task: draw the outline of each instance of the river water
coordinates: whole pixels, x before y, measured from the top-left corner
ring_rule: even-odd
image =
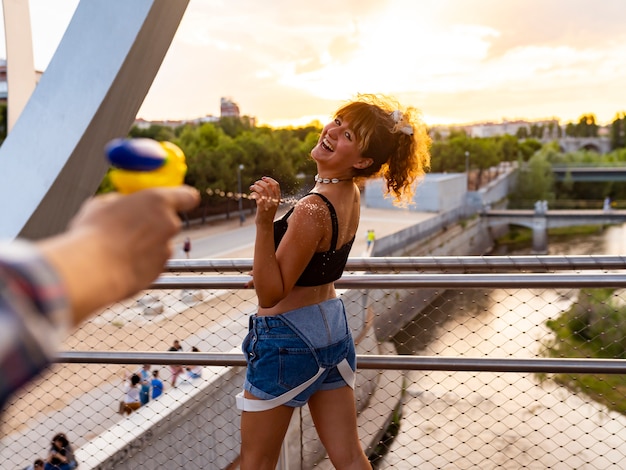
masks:
[[[582,395],[575,394],[549,380],[541,382],[535,374],[519,373],[412,371],[407,374],[407,392],[398,436],[378,468],[418,469],[579,469],[626,469],[626,417],[608,410]],[[526,358],[542,357],[543,344],[553,336],[545,324],[546,320],[557,317],[576,300],[577,289],[507,289],[447,291],[412,323],[394,337],[399,353],[456,357]],[[626,226],[615,226],[595,235],[571,238],[566,241],[550,241],[549,255],[626,254]],[[519,251],[509,254],[529,254]]]

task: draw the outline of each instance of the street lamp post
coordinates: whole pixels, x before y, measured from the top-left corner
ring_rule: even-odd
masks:
[[[239,213],[240,225],[242,225],[245,220],[245,216],[243,213],[243,206],[242,201],[243,197],[242,191],[241,172],[244,168],[244,164],[239,164],[237,169],[238,189],[238,207]]]
[[[467,180],[468,190],[469,188],[470,177],[469,174],[469,158],[470,154],[469,151],[465,151],[465,171]]]

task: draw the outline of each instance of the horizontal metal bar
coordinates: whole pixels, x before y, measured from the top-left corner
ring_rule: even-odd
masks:
[[[372,271],[391,270],[411,270],[432,271],[461,270],[465,272],[479,270],[535,270],[548,271],[553,270],[626,269],[626,257],[609,255],[578,255],[574,256],[554,255],[525,255],[521,256],[449,256],[427,257],[369,257],[349,258],[346,267],[346,271],[368,270]],[[252,270],[252,258],[236,258],[234,259],[177,259],[168,261],[165,271],[174,272],[204,272],[208,271],[223,272],[246,272]]]
[[[335,284],[337,288],[360,288],[364,289],[381,288],[502,288],[510,287],[521,288],[533,288],[542,287],[546,288],[565,287],[575,288],[586,287],[626,287],[626,274],[608,274],[604,273],[578,274],[538,274],[530,273],[516,274],[501,273],[497,274],[364,274],[356,275],[344,274]],[[245,289],[251,277],[246,275],[234,276],[187,275],[175,276],[169,276],[163,275],[154,282],[152,287],[158,289]]]
[[[570,373],[620,374],[626,374],[626,360],[622,359],[537,358],[520,359],[508,358],[484,358],[393,355],[357,355],[357,367],[361,369],[423,370],[493,372],[525,372]],[[239,353],[214,353],[198,352],[194,353],[176,352],[111,352],[89,351],[65,351],[57,354],[54,362],[61,363],[122,364],[159,364],[163,365],[176,364],[211,366],[246,366],[245,357]]]
[[[54,362],[61,363],[82,363],[105,364],[154,364],[169,365],[174,364],[220,366],[246,366],[245,358],[242,354],[236,353],[170,352],[142,352],[128,351],[124,352],[116,351],[65,351],[57,353]]]
[[[166,263],[165,272],[204,272],[208,271],[223,272],[246,272],[252,269],[253,262],[252,258],[236,258],[228,259],[217,258],[213,259],[171,259]]]

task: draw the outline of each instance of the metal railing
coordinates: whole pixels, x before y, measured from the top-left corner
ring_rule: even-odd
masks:
[[[617,270],[626,269],[626,256],[600,255],[559,256],[551,255],[527,255],[525,256],[443,256],[421,257],[359,257],[349,258],[346,267],[346,272],[355,271],[458,271],[469,272],[489,270],[505,271],[540,270],[544,271],[565,270],[602,270],[613,269]],[[171,260],[167,263],[166,270],[172,272],[246,272],[252,270],[252,259],[248,258],[238,259],[217,259]]]
[[[450,371],[558,373],[626,374],[626,359],[573,359],[569,358],[551,359],[474,358],[378,355],[357,355],[357,369],[384,370],[427,370]],[[209,366],[246,366],[246,361],[241,353],[198,353],[98,352],[83,351],[79,352],[66,351],[57,354],[55,362],[73,364],[148,364],[171,365],[179,364]]]
[[[579,445],[577,438],[565,433],[552,442],[552,423],[547,420],[538,428],[545,427],[545,432],[535,429],[542,440],[553,445],[526,442],[517,449],[518,458],[497,446],[486,456],[479,457],[480,464],[471,465],[485,450],[478,443],[491,428],[488,424],[472,434],[464,445],[469,446],[464,456],[455,454],[459,448],[458,435],[438,438],[439,451],[427,450],[415,451],[413,445],[407,447],[403,437],[415,434],[409,429],[449,429],[459,418],[449,417],[437,410],[446,403],[449,410],[456,409],[456,402],[463,402],[470,407],[474,422],[488,423],[495,419],[500,423],[508,423],[501,435],[514,434],[521,423],[531,425],[532,409],[545,406],[563,393],[563,385],[546,387],[541,379],[532,393],[526,391],[527,384],[516,390],[516,380],[508,378],[512,372],[521,378],[526,375],[560,377],[561,382],[575,374],[619,376],[626,373],[626,358],[543,357],[525,344],[526,339],[519,341],[519,357],[505,353],[507,346],[516,345],[517,339],[503,345],[499,335],[509,336],[500,329],[493,329],[493,345],[482,348],[494,351],[473,356],[471,352],[476,345],[466,346],[462,344],[471,335],[466,332],[452,339],[459,342],[453,344],[432,331],[457,330],[445,326],[461,309],[453,308],[453,314],[446,312],[444,307],[452,300],[451,293],[467,295],[465,290],[485,292],[479,299],[488,299],[490,304],[502,309],[508,298],[516,300],[510,312],[534,302],[561,312],[580,301],[572,292],[582,295],[579,289],[596,288],[626,289],[626,256],[506,256],[502,257],[444,257],[356,258],[349,261],[346,274],[336,283],[337,288],[356,293],[344,300],[349,311],[366,309],[374,318],[362,317],[363,322],[377,332],[376,322],[397,321],[398,316],[388,321],[390,306],[406,303],[421,321],[431,321],[426,328],[429,338],[422,350],[409,355],[376,353],[380,345],[390,342],[390,338],[376,338],[372,352],[359,352],[357,362],[363,381],[357,388],[365,398],[358,398],[361,414],[360,429],[368,429],[368,434],[362,439],[372,456],[378,443],[391,450],[380,468],[415,468],[416,457],[421,459],[420,468],[435,468],[450,465],[456,468],[496,468],[521,462],[525,468],[571,468],[579,463],[578,457],[562,457],[562,464],[550,465],[552,454],[548,449],[556,448],[563,439],[570,440],[565,446],[575,454]],[[231,404],[226,404],[212,390],[239,389],[238,376],[225,374],[226,369],[242,370],[246,364],[243,355],[229,346],[226,350],[194,353],[138,350],[118,344],[106,346],[109,336],[99,347],[89,349],[81,342],[57,355],[51,375],[43,378],[62,390],[67,387],[56,377],[86,374],[79,367],[106,368],[145,364],[168,366],[178,364],[205,366],[205,375],[209,369],[212,377],[200,387],[205,397],[198,404],[181,390],[170,389],[165,399],[156,400],[135,416],[109,418],[100,430],[101,434],[125,432],[126,447],[118,451],[109,449],[112,454],[95,467],[84,461],[83,468],[108,468],[106,462],[115,462],[115,468],[134,468],[140,456],[169,455],[162,464],[167,468],[179,468],[178,460],[163,450],[166,446],[177,448],[181,456],[189,451],[179,450],[183,443],[191,448],[199,429],[190,425],[194,413],[204,416],[207,411],[219,407],[222,417],[234,425],[229,436],[212,445],[207,437],[201,438],[192,447],[200,449],[194,458],[185,461],[184,468],[225,468],[213,454],[219,454],[220,462],[237,461],[236,412]],[[250,277],[244,273],[251,269],[251,259],[233,260],[173,260],[168,265],[168,271],[154,283],[152,293],[170,308],[176,307],[177,292],[210,292],[210,296],[191,304],[188,311],[197,311],[197,326],[189,326],[188,334],[176,329],[171,333],[192,336],[198,328],[207,329],[207,337],[221,336],[227,338],[240,334],[245,328],[245,321],[219,324],[225,314],[233,310],[232,303],[254,309],[253,291],[243,288]],[[29,394],[40,392],[46,386],[44,381],[39,389],[29,391],[7,410],[11,427],[3,441],[7,448],[13,448],[28,439],[24,436],[40,432],[40,439],[48,439],[55,429],[42,429],[39,415],[24,417],[24,403],[29,402]],[[331,468],[311,441],[317,441],[306,413],[300,417],[299,432],[302,449],[297,459],[291,458],[290,462],[300,462],[298,468]],[[581,407],[598,414],[599,434],[626,421],[594,402],[580,386],[583,394],[571,392]],[[503,389],[488,393],[484,384],[468,391],[467,384],[484,374],[494,377],[484,383],[510,381],[513,392],[507,392]],[[481,328],[476,323],[485,309],[481,307],[476,312],[453,322],[459,328],[471,330]],[[73,436],[76,444],[84,454],[91,451],[101,437]],[[391,421],[400,421],[400,433],[394,442],[386,442],[382,434]],[[371,403],[377,393],[392,390],[390,384],[398,380],[403,383],[395,396],[379,399],[383,406]],[[618,457],[612,456],[610,462],[588,459],[586,468],[619,468]],[[401,331],[392,337],[396,346],[411,342],[414,334]],[[214,321],[208,322],[204,306],[211,302],[221,310]],[[129,431],[128,423],[144,423],[146,431],[139,437]],[[162,428],[163,423],[170,423],[171,430],[157,436],[155,429]],[[203,421],[203,428],[220,419],[218,414]],[[495,408],[481,409],[484,400],[500,404]],[[403,410],[419,407],[422,418]],[[399,379],[387,379],[384,372],[398,372]],[[16,467],[23,462],[15,457],[7,459]],[[363,306],[362,293],[367,293],[370,304]],[[537,330],[539,324],[530,323],[522,327]],[[117,320],[101,323],[110,330]],[[607,459],[620,449],[611,452],[599,451]],[[164,329],[173,320],[159,319]],[[525,338],[529,332],[522,328],[518,336]],[[32,429],[29,424],[38,420],[39,429]],[[381,415],[375,425],[371,412]],[[67,405],[77,414],[84,413],[72,405]],[[541,311],[542,306],[531,308],[531,313]],[[516,411],[508,411],[509,407],[522,406]],[[119,328],[131,329],[130,322]],[[436,292],[435,296],[422,294],[422,292]],[[478,302],[473,299],[466,304],[470,306]],[[480,339],[487,345],[491,338]],[[129,336],[138,338],[133,329]],[[621,322],[621,315],[616,315],[616,322]],[[239,292],[246,293],[247,297],[239,297]],[[184,415],[188,421],[177,421]],[[377,426],[381,432],[370,431]],[[496,324],[500,314],[494,314]],[[544,396],[539,390],[548,389]],[[459,353],[449,355],[450,349]],[[200,341],[199,337],[186,342]],[[438,305],[434,299],[443,299]],[[367,388],[376,383],[375,389]],[[524,464],[526,457],[531,464]],[[121,305],[119,310],[129,309]],[[26,425],[28,432],[21,430]],[[97,318],[91,326],[98,324]]]

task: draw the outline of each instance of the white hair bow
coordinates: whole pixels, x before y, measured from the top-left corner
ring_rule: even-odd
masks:
[[[399,110],[395,110],[390,114],[396,125],[397,130],[406,134],[412,136],[414,132],[411,125],[403,122],[404,116],[403,112]]]

